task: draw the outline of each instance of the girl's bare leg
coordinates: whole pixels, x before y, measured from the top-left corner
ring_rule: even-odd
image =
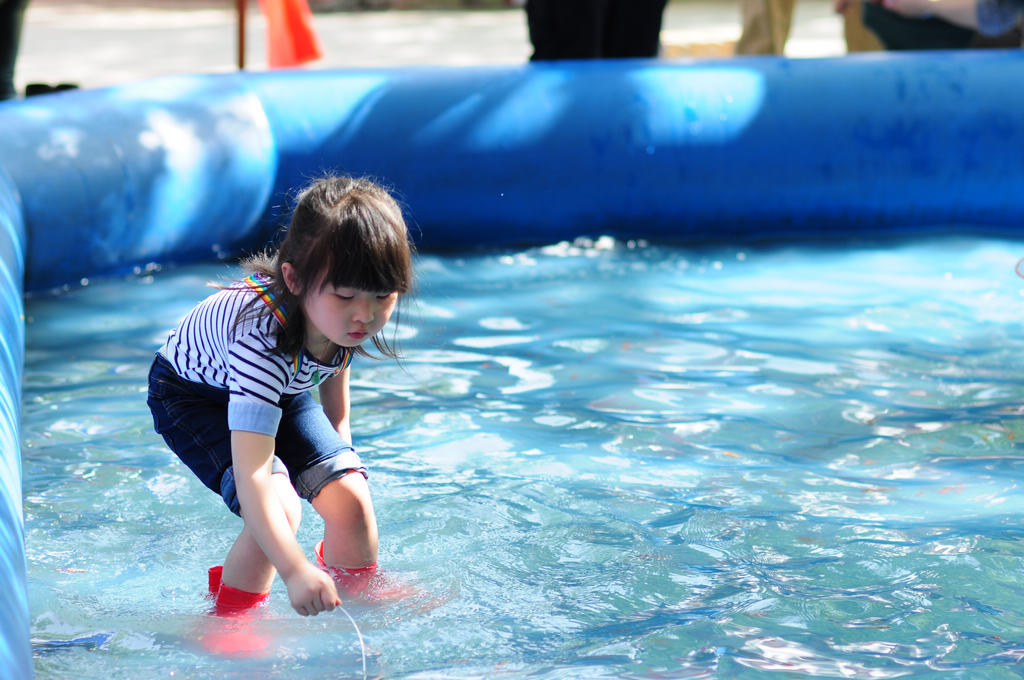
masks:
[[[325,521],[324,558],[326,565],[353,569],[367,567],[376,563],[378,554],[378,529],[369,489],[365,478],[360,473],[352,473],[328,483],[312,501],[312,505]]]
[[[263,593],[270,590],[276,571],[273,565],[267,558],[247,527],[244,526],[225,559],[222,579],[224,583],[236,589],[251,593]],[[271,474],[271,481],[284,508],[293,533],[297,532],[301,519],[301,502],[287,476],[280,473]]]

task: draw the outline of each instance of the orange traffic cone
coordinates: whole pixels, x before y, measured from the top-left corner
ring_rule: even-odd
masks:
[[[322,54],[320,43],[313,26],[313,15],[306,0],[259,0],[259,5],[267,24],[267,49],[268,67],[277,68],[297,66],[320,58]]]

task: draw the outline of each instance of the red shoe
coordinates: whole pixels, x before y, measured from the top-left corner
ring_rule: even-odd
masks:
[[[213,566],[208,571],[208,592],[205,599],[216,600],[221,584],[223,566]]]
[[[269,597],[269,593],[251,593],[228,586],[222,582],[222,566],[216,566],[208,570],[208,599],[214,599],[214,606],[211,612],[212,617],[205,626],[206,630],[198,640],[208,652],[227,657],[256,656],[266,652],[269,645],[269,638],[253,630],[254,617],[245,615],[249,613],[255,614],[257,610],[265,606]]]
[[[204,624],[205,630],[199,635],[199,642],[207,652],[223,657],[257,657],[266,655],[270,647],[270,637],[257,631],[253,619],[243,616],[225,618],[218,616],[211,616]]]
[[[264,607],[269,599],[269,592],[259,593],[252,593],[240,590],[227,585],[222,582],[223,566],[216,566],[209,569],[208,574],[208,597],[214,600],[214,614],[218,616],[233,616],[249,610]]]
[[[332,577],[338,589],[348,597],[358,598],[368,602],[381,603],[397,601],[418,594],[419,590],[397,581],[393,578],[379,571],[376,562],[366,567],[358,568],[345,568],[326,565],[323,555],[323,540],[315,546],[315,553],[318,566]]]

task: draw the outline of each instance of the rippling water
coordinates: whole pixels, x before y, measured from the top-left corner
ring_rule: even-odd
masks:
[[[406,363],[358,361],[353,376],[355,443],[369,463],[382,535],[382,565],[423,589],[423,595],[388,606],[347,605],[365,639],[369,678],[489,678],[1020,677],[1024,670],[1024,497],[1021,492],[1024,385],[1021,282],[1012,271],[1024,244],[987,240],[927,242],[881,248],[693,251],[602,240],[510,253],[421,259],[419,293],[403,312],[399,329]],[[361,650],[351,622],[339,613],[304,620],[291,612],[279,580],[268,612],[250,624],[264,651],[234,659],[209,649],[224,623],[206,615],[205,568],[220,561],[240,526],[154,436],[144,401],[147,365],[169,328],[231,268],[206,265],[154,272],[30,299],[24,409],[24,482],[32,630],[37,678],[361,678]],[[300,541],[310,550],[322,525],[307,505]]]

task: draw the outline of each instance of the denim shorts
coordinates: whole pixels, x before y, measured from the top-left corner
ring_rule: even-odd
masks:
[[[181,378],[165,358],[157,354],[150,371],[147,402],[153,415],[154,427],[171,449],[208,488],[219,494],[232,512],[241,515],[235,486],[227,414],[229,390],[197,383]],[[287,473],[299,496],[310,501],[330,482],[355,469],[366,477],[366,471],[353,447],[342,439],[309,391],[295,395],[285,395],[280,402],[283,413],[275,441],[274,473]]]

